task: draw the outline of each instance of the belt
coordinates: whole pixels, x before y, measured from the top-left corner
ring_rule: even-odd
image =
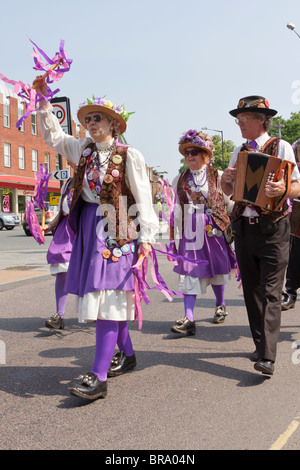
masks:
[[[256,216],[248,217],[243,216],[242,219],[242,220],[248,224],[253,225],[259,223],[260,217]]]

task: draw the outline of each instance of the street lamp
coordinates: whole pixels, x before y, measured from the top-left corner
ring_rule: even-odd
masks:
[[[222,150],[222,169],[224,172],[224,148],[223,131],[221,130],[211,129],[206,127],[202,127],[202,130],[209,130],[221,133]]]
[[[287,26],[287,28],[295,32],[295,33],[300,39],[300,35],[296,32],[295,27],[296,26],[292,23],[288,23]]]

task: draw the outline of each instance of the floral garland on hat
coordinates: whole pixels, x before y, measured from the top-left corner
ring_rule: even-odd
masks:
[[[188,143],[202,147],[208,149],[213,153],[214,149],[212,138],[208,135],[200,131],[195,130],[191,129],[189,130],[183,134],[179,141],[179,145],[185,144]]]
[[[120,106],[113,104],[110,100],[106,100],[105,97],[96,97],[92,94],[92,100],[87,98],[84,102],[79,104],[79,109],[85,106],[90,105],[97,105],[107,107],[107,108],[112,110],[116,113],[118,114],[127,122],[131,114],[134,114],[134,112],[127,112],[124,105],[120,105]]]

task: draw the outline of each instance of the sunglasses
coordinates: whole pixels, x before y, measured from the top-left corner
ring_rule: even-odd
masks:
[[[95,114],[92,116],[85,116],[84,119],[85,124],[89,124],[91,121],[92,119],[95,122],[99,122],[104,118],[99,114]]]
[[[201,151],[197,149],[193,149],[191,150],[186,150],[185,152],[185,156],[192,155],[190,156],[195,156],[199,154],[200,152]]]

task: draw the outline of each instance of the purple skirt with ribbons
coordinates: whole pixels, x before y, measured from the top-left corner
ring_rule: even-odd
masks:
[[[75,236],[73,232],[68,223],[68,216],[64,216],[60,221],[56,229],[49,247],[47,254],[47,263],[52,264],[66,263],[70,261],[71,254],[74,240]]]
[[[174,272],[183,275],[191,276],[202,279],[205,278],[213,278],[217,275],[229,274],[231,270],[236,268],[236,260],[234,252],[226,242],[223,233],[215,223],[210,215],[195,213],[190,215],[187,221],[186,228],[179,243],[178,254],[189,259],[188,261],[178,259],[178,265],[174,267]],[[208,264],[194,263],[190,260],[201,260],[208,261]]]
[[[66,284],[66,292],[83,297],[86,293],[107,290],[117,290],[134,291],[134,276],[131,267],[136,263],[138,258],[136,241],[127,244],[122,247],[107,243],[107,236],[104,225],[105,217],[96,213],[100,205],[85,202],[80,210],[80,215],[78,219],[77,232],[74,242],[68,272]]]

